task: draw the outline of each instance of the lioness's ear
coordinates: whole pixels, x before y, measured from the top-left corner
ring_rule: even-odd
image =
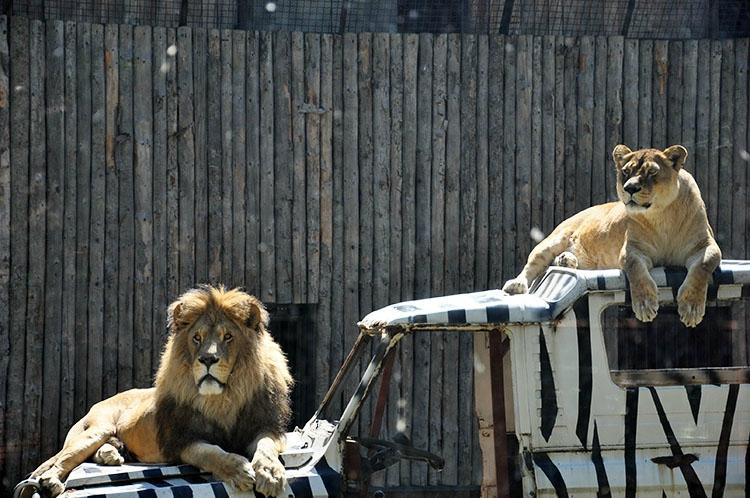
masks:
[[[267,327],[269,322],[269,315],[263,304],[256,298],[252,296],[249,296],[242,311],[244,315],[242,318],[246,326],[251,329],[260,330],[261,326]]]
[[[615,164],[618,168],[621,168],[626,160],[625,156],[632,153],[631,149],[624,145],[620,144],[615,147],[613,151],[613,157]]]
[[[683,167],[688,154],[687,150],[683,146],[679,145],[672,145],[664,150],[663,153],[672,163],[673,169],[678,170]]]

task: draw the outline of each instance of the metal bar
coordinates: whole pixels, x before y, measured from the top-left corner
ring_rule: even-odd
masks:
[[[368,341],[371,336],[365,332],[361,332],[358,336],[351,350],[345,359],[335,378],[332,382],[322,401],[320,406],[316,412],[315,417],[325,409],[330,402],[338,386],[346,375],[355,359],[360,348],[367,338]]]
[[[508,462],[507,433],[505,413],[503,363],[502,359],[509,349],[509,339],[503,339],[503,334],[499,329],[489,333],[490,363],[491,386],[494,446],[495,458],[497,494],[498,498],[506,498],[510,496],[510,490],[508,474]]]
[[[392,348],[388,353],[385,361],[381,378],[378,397],[376,403],[372,420],[370,434],[372,438],[377,438],[380,432],[382,419],[384,411],[388,398],[391,378],[395,355],[396,348]]]

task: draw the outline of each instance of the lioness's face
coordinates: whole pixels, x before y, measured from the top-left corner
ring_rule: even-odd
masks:
[[[187,341],[187,350],[190,354],[190,362],[195,382],[201,395],[214,395],[222,393],[227,383],[228,378],[237,360],[238,347],[242,350],[243,342],[248,341],[242,329],[220,312],[207,313],[200,317],[184,336],[183,340]]]
[[[655,149],[644,149],[633,151],[623,145],[618,145],[613,152],[613,156],[617,170],[617,191],[619,199],[624,203],[628,212],[633,213],[646,212],[654,208],[658,209],[667,206],[678,196],[678,173],[688,155],[686,149],[679,145],[672,146],[662,151]]]

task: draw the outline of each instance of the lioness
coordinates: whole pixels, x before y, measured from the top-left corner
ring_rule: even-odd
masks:
[[[721,259],[721,252],[713,237],[699,189],[693,177],[683,168],[688,152],[682,145],[673,145],[662,151],[655,149],[630,150],[625,144],[614,147],[613,156],[617,172],[617,193],[620,201],[594,206],[580,212],[564,221],[530,253],[527,263],[519,275],[505,284],[503,289],[510,294],[526,293],[532,281],[542,274],[553,261],[556,265],[584,269],[622,268],[629,279],[633,310],[639,321],[648,322],[655,318],[659,305],[657,288],[648,271],[655,266],[674,265],[688,267],[687,277],[679,289],[677,297],[678,311],[681,321],[688,327],[695,327],[703,319],[708,282]]]
[[[118,448],[123,445],[137,461],[146,463],[167,462],[184,462],[209,472],[240,490],[254,489],[268,496],[280,496],[285,486],[284,469],[278,457],[284,446],[284,436],[290,415],[289,391],[292,381],[284,355],[267,330],[269,316],[259,299],[238,290],[226,290],[222,287],[203,286],[185,293],[168,307],[168,325],[170,334],[162,356],[154,387],[147,389],[132,389],[95,404],[86,416],[71,428],[61,451],[37,468],[32,475],[54,496],[65,490],[62,483],[73,468],[92,456],[97,463],[115,465],[124,463]]]

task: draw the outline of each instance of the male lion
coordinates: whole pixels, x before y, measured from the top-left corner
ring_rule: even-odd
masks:
[[[284,469],[277,456],[283,450],[285,429],[290,416],[289,391],[292,381],[284,354],[267,331],[268,314],[259,299],[238,290],[226,290],[222,287],[202,286],[182,294],[168,309],[169,338],[166,344],[153,388],[128,390],[94,405],[86,416],[71,428],[61,451],[37,468],[32,475],[54,496],[65,490],[62,482],[73,468],[92,456],[97,463],[115,465],[124,463],[118,449],[123,446],[139,463],[184,462],[209,472],[240,490],[255,489],[266,496],[280,496],[285,486]]]
[[[677,294],[678,311],[681,321],[688,327],[695,327],[703,319],[708,282],[721,259],[721,252],[713,237],[699,189],[693,177],[683,168],[688,152],[683,146],[674,145],[662,151],[655,149],[631,150],[623,144],[614,147],[613,156],[617,172],[617,191],[620,201],[594,206],[580,212],[564,221],[530,253],[527,263],[519,275],[506,283],[503,289],[510,294],[526,293],[532,281],[542,274],[553,261],[556,265],[584,269],[622,268],[630,283],[633,310],[639,321],[648,322],[655,318],[659,305],[657,287],[649,273],[651,267],[668,265],[687,266],[688,273]]]

